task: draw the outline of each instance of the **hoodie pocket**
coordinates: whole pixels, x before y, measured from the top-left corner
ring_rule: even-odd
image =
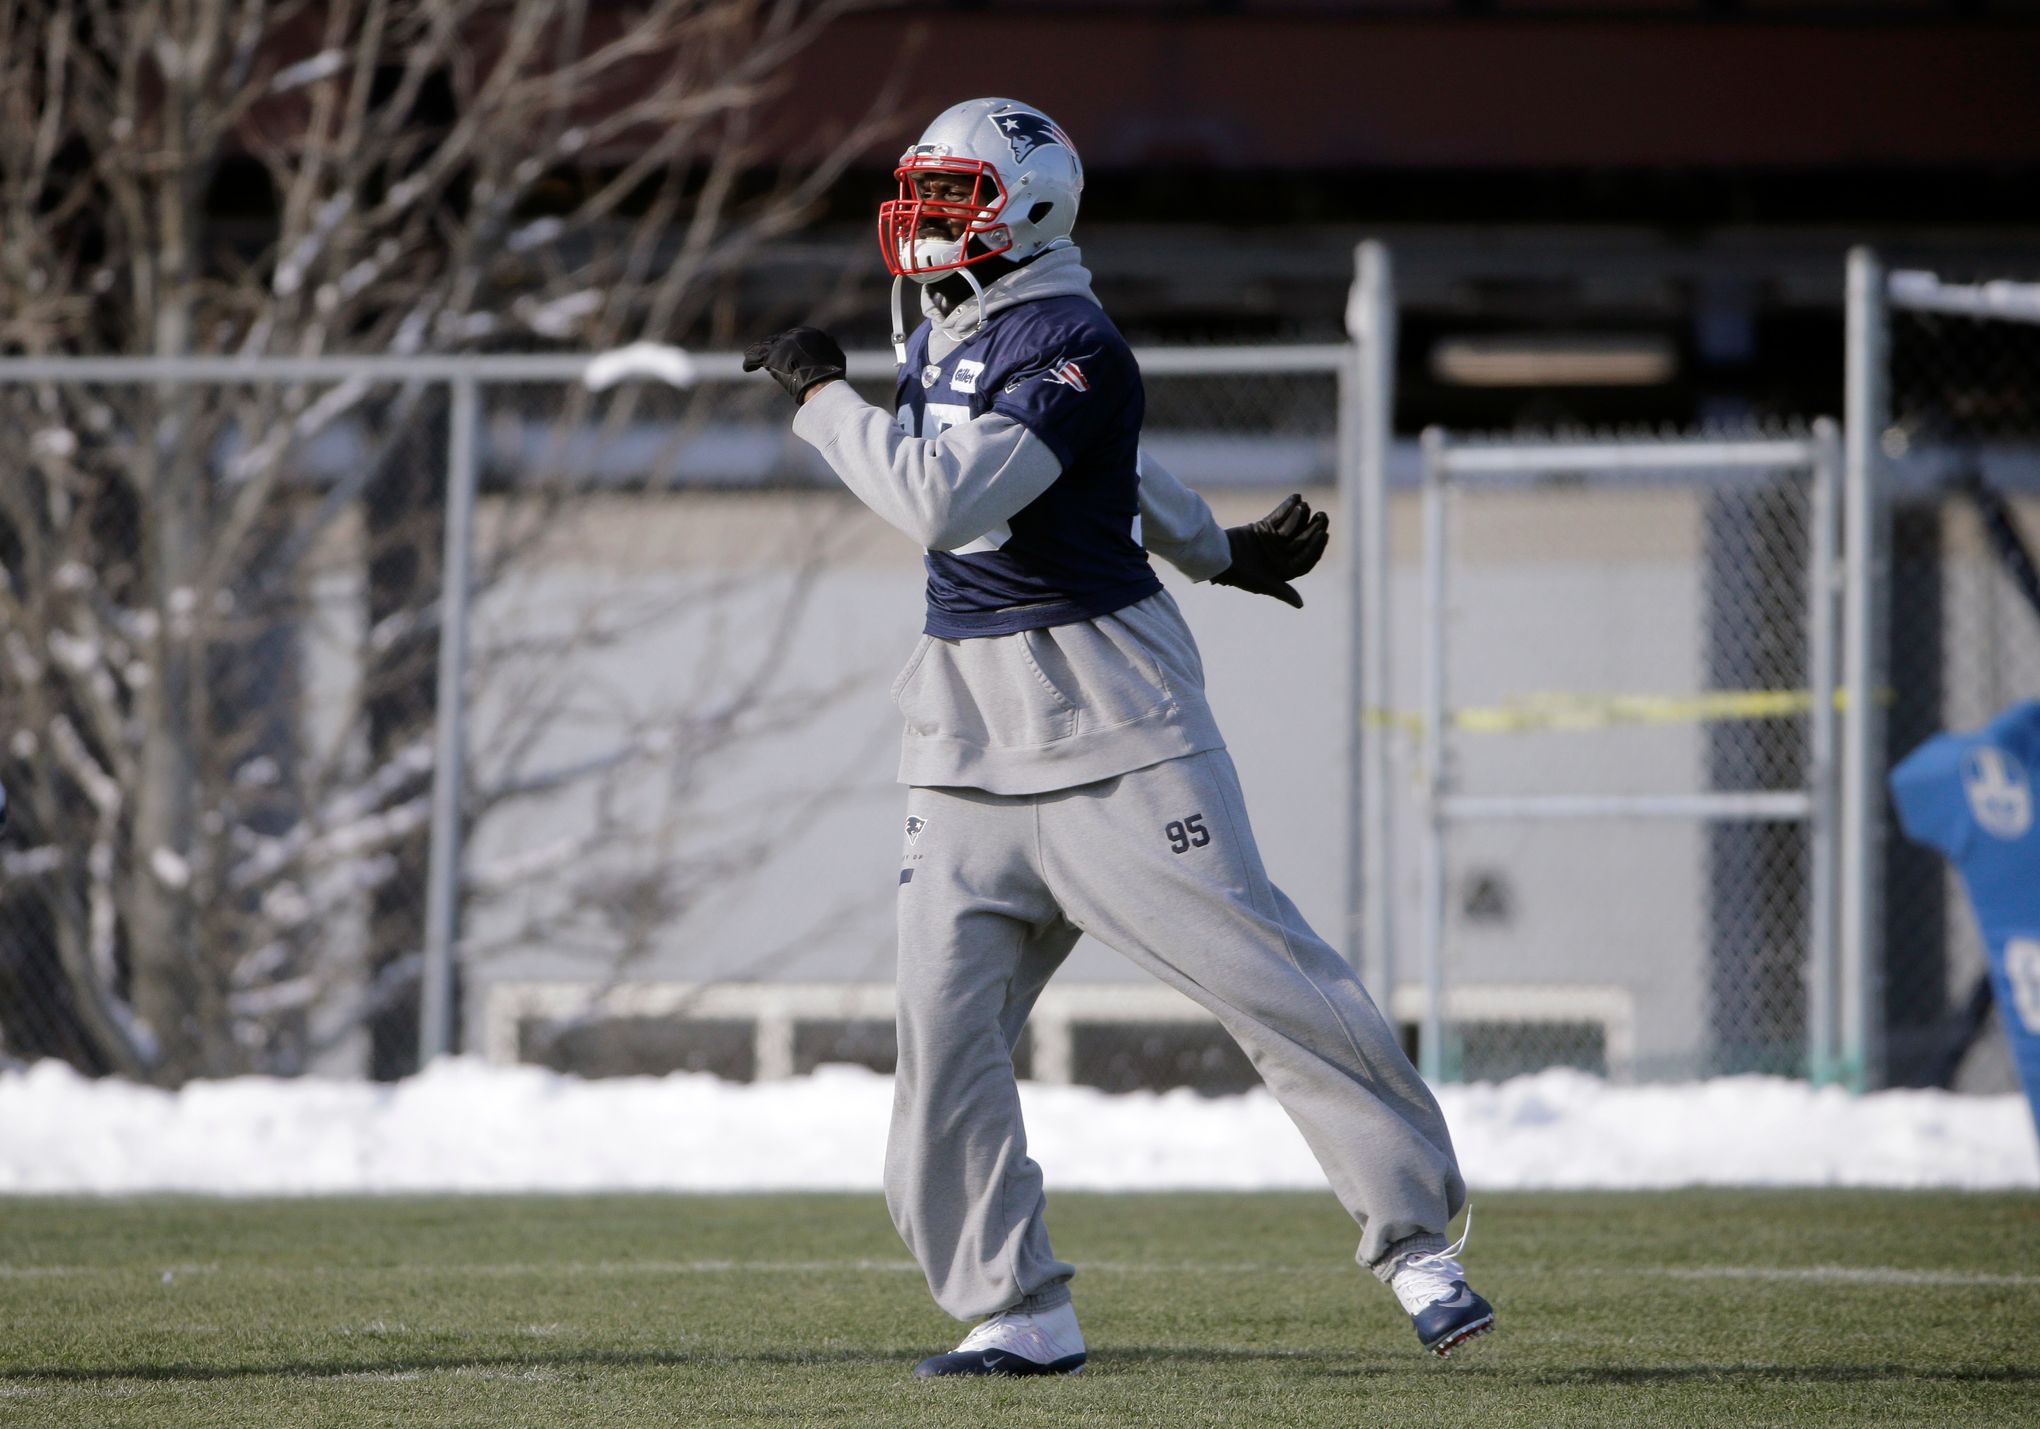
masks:
[[[914,650],[891,686],[890,696],[896,706],[900,706],[907,685],[918,671],[934,642],[934,637],[924,634],[920,638]]]
[[[949,740],[975,748],[1036,748],[1052,744],[1076,732],[1079,712],[1064,699],[1033,661],[1023,635],[965,640],[925,639],[925,649],[911,662],[895,686],[895,701],[913,737]]]
[[[944,739],[979,748],[1042,748],[1065,740],[1163,717],[1174,711],[1177,700],[1161,667],[1129,632],[1104,630],[1105,621],[1080,623],[992,638],[945,640],[927,637],[894,686],[894,699],[913,737]]]
[[[1115,640],[1109,622],[1092,621],[1028,632],[1023,636],[1030,665],[1058,703],[1073,714],[1073,730],[1093,732],[1132,724],[1163,715],[1174,707],[1175,697],[1161,668],[1135,640]]]

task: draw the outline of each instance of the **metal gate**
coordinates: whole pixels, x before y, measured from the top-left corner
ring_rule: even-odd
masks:
[[[1667,1077],[1747,1070],[1831,1077],[1838,1059],[1837,665],[1839,640],[1841,448],[1837,427],[1824,419],[1806,433],[1743,439],[1474,441],[1428,431],[1423,442],[1420,557],[1415,563],[1416,650],[1401,649],[1389,685],[1367,701],[1401,771],[1367,830],[1377,855],[1373,906],[1415,914],[1417,984],[1397,986],[1386,946],[1374,963],[1393,1008],[1415,1014],[1420,1068],[1431,1081],[1489,1077],[1567,1062],[1618,1077]],[[1415,887],[1399,880],[1392,851],[1415,844]],[[1396,642],[1379,602],[1368,632],[1385,650]]]

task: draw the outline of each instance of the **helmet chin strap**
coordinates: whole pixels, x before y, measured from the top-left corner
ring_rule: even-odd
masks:
[[[891,295],[891,313],[892,323],[891,342],[894,350],[897,367],[904,367],[906,360],[906,339],[903,309],[903,293],[906,276],[902,274],[895,277]]]
[[[891,341],[895,354],[896,366],[904,367],[906,360],[906,330],[903,297],[906,274],[895,277],[891,295],[891,310],[892,324]],[[966,265],[953,269],[972,290],[978,307],[977,321],[966,338],[973,336],[984,328],[988,320],[984,287]]]
[[[988,320],[985,289],[968,267],[961,267],[957,271],[973,291],[978,310],[977,320],[971,331],[966,337],[973,336],[984,328]]]

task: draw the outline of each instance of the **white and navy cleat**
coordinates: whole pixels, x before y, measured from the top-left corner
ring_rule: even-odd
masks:
[[[1466,1243],[1464,1233],[1459,1242],[1441,1251],[1409,1255],[1397,1266],[1390,1283],[1425,1349],[1441,1357],[1476,1336],[1494,1328],[1494,1309],[1468,1286],[1463,1268],[1456,1256]]]
[[[991,1317],[975,1326],[954,1351],[926,1358],[915,1366],[914,1375],[925,1378],[964,1375],[1038,1375],[1075,1373],[1086,1362],[1086,1352],[1072,1304],[1066,1303],[1038,1314],[1011,1312]]]

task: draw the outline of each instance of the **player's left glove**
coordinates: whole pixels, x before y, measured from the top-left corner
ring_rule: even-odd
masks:
[[[809,389],[820,383],[846,377],[845,356],[839,344],[828,334],[814,327],[799,326],[773,334],[746,349],[742,370],[748,372],[764,369],[799,405]]]
[[[1291,495],[1267,516],[1246,526],[1226,528],[1233,563],[1210,581],[1273,597],[1300,609],[1305,602],[1289,582],[1313,570],[1328,543],[1328,516],[1313,512],[1301,495]]]

